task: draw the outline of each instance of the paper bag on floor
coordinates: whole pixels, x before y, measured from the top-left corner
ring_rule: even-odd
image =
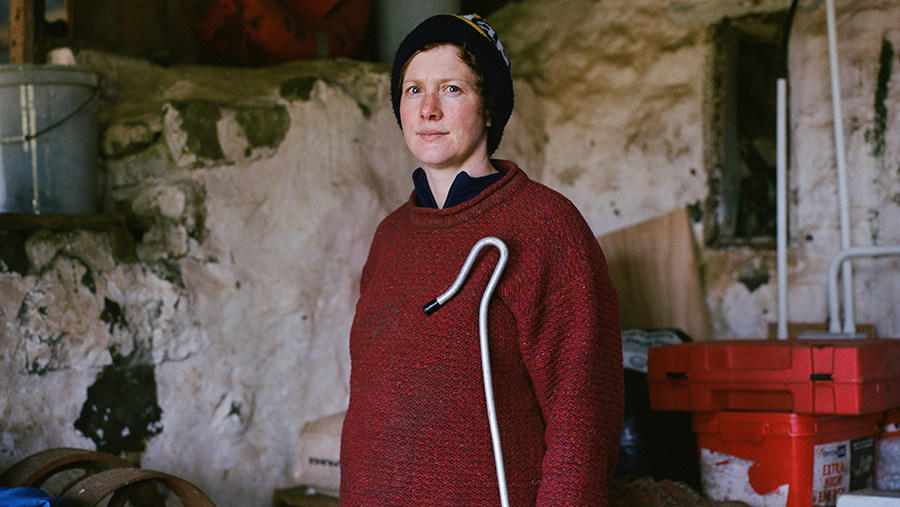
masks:
[[[313,487],[317,492],[338,497],[340,484],[340,468],[339,464],[341,432],[345,414],[341,412],[312,421],[304,425],[300,431],[298,446],[298,455],[293,474],[295,483]]]

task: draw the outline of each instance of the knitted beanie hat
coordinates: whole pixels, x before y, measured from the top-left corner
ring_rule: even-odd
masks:
[[[485,20],[476,14],[465,15],[441,14],[426,19],[410,32],[401,43],[394,59],[391,78],[391,88],[393,111],[400,124],[401,73],[408,60],[423,46],[433,43],[452,43],[465,48],[480,59],[485,69],[484,93],[493,99],[493,106],[490,112],[491,122],[487,135],[487,147],[489,155],[493,154],[500,142],[505,127],[513,110],[514,94],[509,61],[497,34]]]

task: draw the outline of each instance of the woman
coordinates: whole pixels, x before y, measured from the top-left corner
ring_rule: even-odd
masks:
[[[478,16],[439,15],[425,20],[402,41],[392,69],[392,102],[407,145],[423,166],[414,172],[415,192],[378,226],[361,279],[361,291],[350,339],[351,362],[350,401],[342,435],[341,505],[482,506],[500,503],[481,373],[478,328],[478,303],[499,256],[493,249],[484,249],[460,292],[433,315],[425,315],[421,307],[451,286],[472,246],[484,236],[497,236],[509,246],[510,258],[488,309],[493,383],[511,505],[604,506],[618,451],[622,421],[623,379],[617,300],[601,250],[585,220],[567,198],[531,180],[512,162],[492,159],[512,110],[513,90],[508,61],[495,32]]]

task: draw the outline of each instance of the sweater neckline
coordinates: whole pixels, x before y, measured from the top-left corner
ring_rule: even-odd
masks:
[[[461,223],[481,215],[507,199],[528,181],[527,175],[512,161],[497,159],[492,161],[499,171],[505,171],[503,177],[489,186],[475,197],[455,206],[441,209],[421,207],[416,204],[416,193],[414,190],[409,199],[401,207],[410,223],[420,227],[446,227]]]
[[[501,179],[505,172],[497,172],[479,177],[472,177],[465,171],[461,171],[456,176],[449,190],[444,207],[452,207],[460,204],[476,196],[495,182]],[[430,187],[427,176],[423,168],[419,167],[413,173],[412,177],[414,184],[418,207],[439,208]]]

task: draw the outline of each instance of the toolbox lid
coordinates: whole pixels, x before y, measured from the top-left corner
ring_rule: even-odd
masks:
[[[698,342],[652,347],[648,353],[648,381],[682,379],[697,382],[762,381],[793,382],[825,381],[842,382],[863,382],[867,380],[900,377],[900,339],[822,340],[793,339],[776,341],[768,340],[726,340]]]
[[[730,340],[677,344],[650,348],[648,354],[648,384],[651,408],[655,410],[675,410],[699,412],[711,412],[727,410],[745,411],[794,412],[804,414],[833,414],[850,415],[877,412],[900,406],[900,339],[816,340],[794,339],[781,341],[753,340]]]

